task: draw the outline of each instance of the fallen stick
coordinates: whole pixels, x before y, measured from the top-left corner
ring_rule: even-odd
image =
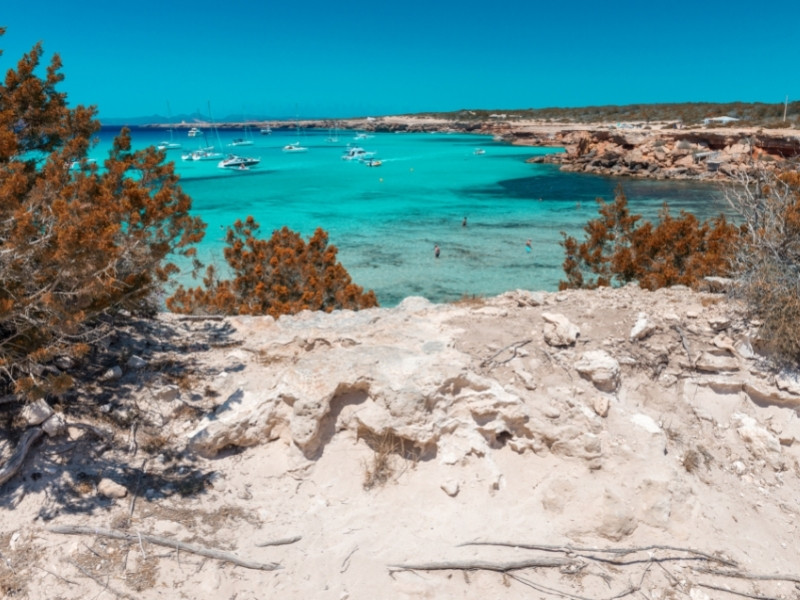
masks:
[[[463,561],[453,561],[391,565],[387,568],[391,571],[416,570],[486,570],[505,573],[509,571],[540,567],[548,568],[561,567],[576,567],[581,565],[579,560],[563,558],[541,558],[536,558],[513,561],[507,561],[495,562],[477,559],[471,559]]]
[[[510,547],[515,548],[580,555],[581,557],[599,560],[591,556],[587,556],[581,553],[603,553],[619,555],[624,555],[655,550],[661,550],[688,553],[703,559],[734,567],[739,566],[735,562],[694,549],[665,545],[653,545],[637,547],[607,548],[576,547],[568,545],[557,545],[527,544],[503,542],[489,542],[475,541],[464,543],[459,546],[472,546],[477,545]],[[659,559],[652,559],[655,563]]]
[[[146,541],[150,543],[232,563],[246,568],[269,571],[280,569],[280,565],[276,563],[261,563],[244,560],[233,554],[228,552],[212,549],[159,536],[146,534],[133,534],[115,530],[82,526],[66,525],[64,526],[56,526],[49,528],[51,532],[70,535],[93,535],[134,542]]]
[[[800,584],[800,576],[788,574],[761,574],[735,571],[711,569],[696,569],[701,573],[721,576],[726,577],[755,580],[789,581]]]
[[[763,596],[735,590],[709,584],[697,582],[694,585],[705,588],[723,592],[756,600],[779,600],[781,599],[771,596]]]
[[[36,427],[26,430],[11,457],[0,471],[0,486],[10,479],[20,470],[31,447],[45,433],[41,427]]]

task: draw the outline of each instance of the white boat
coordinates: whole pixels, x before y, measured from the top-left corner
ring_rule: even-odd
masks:
[[[182,159],[186,161],[209,161],[222,159],[224,155],[219,152],[215,152],[213,146],[210,146],[202,148],[190,152],[182,154]]]
[[[378,167],[382,165],[382,161],[372,158],[371,158],[364,161],[364,164],[369,167]]]
[[[337,143],[339,142],[338,131],[338,127],[334,127],[334,128],[329,129],[329,134],[327,138],[326,139],[327,142],[332,143]]]
[[[374,136],[368,134],[364,132],[358,132],[354,137],[354,139],[359,140],[363,140],[370,139]]]
[[[228,145],[229,147],[246,146],[254,145],[254,142],[251,138],[249,132],[249,126],[245,124],[244,129],[244,137],[235,139],[230,143]]]
[[[350,161],[355,160],[363,160],[370,159],[374,156],[375,152],[368,152],[360,147],[354,146],[348,148],[342,156],[342,159]]]
[[[203,131],[196,127],[193,127],[189,129],[188,133],[188,137],[195,137],[201,134],[202,132]]]
[[[483,155],[485,154],[485,150],[480,148],[476,148],[474,151],[474,154],[477,155]]]
[[[273,132],[272,131],[271,127],[268,126],[260,129],[260,134],[263,135],[269,135]]]
[[[223,169],[246,170],[253,166],[259,165],[261,159],[259,158],[239,156],[231,154],[229,155],[218,163],[218,167]]]
[[[180,143],[174,141],[173,136],[173,129],[169,128],[170,137],[169,141],[162,141],[157,144],[157,149],[162,150],[172,150],[179,149],[182,147]]]
[[[285,145],[282,149],[283,152],[307,152],[308,148],[301,146],[298,141],[294,143]]]

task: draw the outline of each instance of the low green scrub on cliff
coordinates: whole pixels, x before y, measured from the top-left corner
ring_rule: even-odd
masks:
[[[508,120],[525,119],[562,122],[591,123],[597,122],[614,124],[620,122],[680,121],[685,124],[696,124],[707,118],[729,116],[740,120],[727,124],[715,124],[710,126],[722,128],[726,127],[751,126],[770,128],[784,128],[800,125],[800,102],[780,103],[755,103],[734,102],[730,103],[675,103],[616,105],[563,108],[556,107],[540,108],[483,110],[478,109],[444,113],[423,113],[424,116],[463,120],[478,120],[489,121],[501,118]],[[784,122],[784,110],[787,114]]]

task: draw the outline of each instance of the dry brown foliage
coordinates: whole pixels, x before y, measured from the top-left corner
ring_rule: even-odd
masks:
[[[745,222],[745,234],[735,262],[737,285],[735,293],[745,301],[753,317],[761,322],[759,337],[760,348],[779,360],[796,363],[800,358],[800,265],[800,173],[795,169],[777,173],[756,167],[752,173],[742,173],[740,184],[729,192],[728,198],[734,208],[742,215]]]
[[[259,225],[251,216],[244,221],[238,221],[227,231],[227,246],[223,253],[233,275],[232,279],[220,279],[214,268],[209,266],[201,288],[186,289],[181,286],[167,301],[168,309],[178,313],[270,315],[274,317],[309,310],[330,312],[336,309],[359,309],[377,306],[377,300],[372,290],[365,293],[361,287],[353,283],[345,268],[336,260],[337,248],[328,244],[327,232],[318,228],[306,243],[299,234],[285,227],[274,232],[269,240],[257,238]]]
[[[54,55],[43,78],[37,75],[43,50],[39,43],[9,71],[0,87],[0,274],[0,387],[29,396],[64,392],[72,381],[49,364],[59,356],[78,358],[88,354],[92,343],[105,333],[102,324],[125,309],[132,312],[151,308],[153,294],[178,268],[166,259],[172,254],[192,255],[191,245],[203,238],[204,224],[189,214],[191,199],[181,191],[172,163],[164,164],[164,155],[153,148],[133,152],[127,130],[119,134],[102,170],[85,159],[98,126],[95,107],[68,108],[66,95],[56,89],[63,79],[59,55]]]
[[[598,198],[600,218],[589,221],[585,226],[586,238],[581,244],[574,238],[562,233],[565,258],[563,265],[567,280],[560,282],[560,289],[575,288],[591,288],[636,282],[645,289],[654,289],[679,284],[694,286],[705,276],[728,276],[737,241],[739,237],[739,230],[721,215],[711,221],[701,222],[693,215],[682,211],[678,218],[674,218],[665,203],[656,224],[646,221],[640,223],[641,216],[630,213],[624,191],[618,186],[613,204]]]

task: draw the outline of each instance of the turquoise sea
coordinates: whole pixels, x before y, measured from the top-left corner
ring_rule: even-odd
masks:
[[[219,170],[216,161],[182,161],[180,153],[197,149],[205,140],[187,137],[186,130],[175,130],[173,138],[183,149],[168,151],[168,160],[174,160],[184,189],[193,199],[193,211],[208,223],[207,235],[199,250],[201,260],[222,266],[225,229],[237,219],[252,215],[261,226],[263,237],[268,237],[272,230],[286,225],[308,238],[317,226],[327,230],[340,260],[357,284],[375,291],[382,306],[394,306],[406,296],[421,295],[435,302],[454,301],[466,295],[495,295],[515,288],[554,291],[563,277],[561,231],[581,237],[584,223],[597,216],[596,196],[612,201],[616,185],[622,182],[632,211],[653,219],[666,200],[675,215],[682,208],[704,218],[728,211],[721,188],[710,184],[622,179],[559,172],[558,166],[529,164],[524,161],[534,155],[561,150],[511,146],[484,136],[442,133],[384,133],[356,141],[353,131],[338,131],[338,142],[327,141],[331,131],[276,130],[270,135],[249,134],[254,145],[231,148],[226,145],[246,134],[240,130],[207,131],[207,141],[223,151],[262,158],[259,165],[246,171]],[[341,159],[349,144],[370,151],[382,162],[380,168]],[[133,147],[144,147],[169,138],[169,132],[133,128]],[[119,128],[104,128],[91,154],[101,165]],[[281,147],[297,141],[309,151],[286,154]],[[433,255],[436,244],[442,249],[438,259]],[[526,240],[532,240],[532,252],[526,249]]]

